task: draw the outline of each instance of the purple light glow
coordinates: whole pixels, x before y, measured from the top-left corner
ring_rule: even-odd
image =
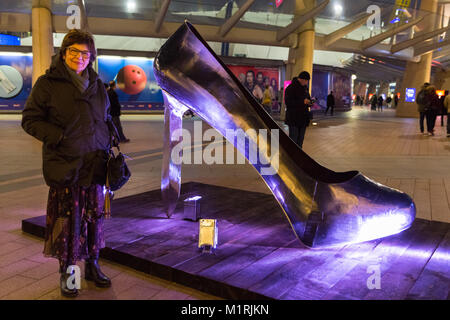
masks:
[[[399,233],[409,226],[411,221],[408,214],[404,214],[395,210],[391,210],[383,215],[367,216],[361,216],[359,231],[356,241],[366,241],[384,237],[392,235]]]
[[[201,199],[203,197],[199,196],[194,196],[189,198],[188,198],[184,200],[185,202],[190,201],[196,201]]]

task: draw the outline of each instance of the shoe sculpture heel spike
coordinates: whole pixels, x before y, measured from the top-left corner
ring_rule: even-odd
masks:
[[[288,137],[218,57],[189,22],[185,22],[163,45],[155,58],[154,67],[156,80],[165,93],[170,115],[175,108],[181,110],[174,117],[166,115],[166,142],[167,152],[173,148],[172,141],[167,138],[173,128],[181,128],[181,116],[186,107],[218,131],[243,154],[258,171],[278,202],[298,239],[308,247],[325,247],[365,241],[379,238],[398,233],[410,227],[415,217],[415,206],[411,198],[403,192],[387,187],[373,181],[356,171],[338,173],[323,167],[311,158]],[[277,158],[278,164],[274,174],[263,173],[263,161],[250,161],[250,150],[237,139],[228,139],[227,130],[242,130],[246,132],[250,130],[266,130],[272,138],[277,131],[279,135]],[[181,172],[180,167],[172,165],[170,158],[164,157],[162,189],[166,194],[165,200],[170,201],[178,199]],[[267,150],[275,151],[273,139],[267,138]],[[249,137],[249,144],[254,145],[257,138]],[[165,207],[174,209],[175,203],[169,203]]]
[[[180,143],[182,139],[181,135],[177,136],[175,132],[182,130],[182,119],[184,112],[189,108],[179,103],[175,99],[165,92],[163,90],[164,101],[165,101],[164,124],[164,135],[163,158],[161,187],[163,203],[167,217],[170,218],[175,210],[176,204],[180,194],[181,180],[181,163],[176,163],[173,158],[172,154],[174,147]]]

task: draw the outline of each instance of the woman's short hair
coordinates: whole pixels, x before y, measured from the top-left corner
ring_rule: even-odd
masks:
[[[65,36],[62,42],[59,53],[60,59],[64,60],[64,56],[66,52],[67,48],[74,44],[87,44],[90,54],[90,61],[89,65],[91,65],[94,60],[95,62],[97,52],[96,51],[93,35],[89,32],[76,29],[71,29]]]

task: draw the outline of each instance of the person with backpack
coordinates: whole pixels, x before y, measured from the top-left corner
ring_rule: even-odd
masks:
[[[428,108],[428,115],[427,119],[428,119],[427,125],[428,129],[428,135],[433,136],[434,136],[434,129],[436,121],[437,115],[440,113],[441,109],[441,104],[439,98],[439,97],[436,92],[436,88],[435,87],[430,85],[426,89],[426,96]]]
[[[419,120],[420,130],[422,135],[426,135],[428,134],[424,132],[424,120],[427,119],[427,132],[429,132],[428,123],[428,119],[427,114],[429,109],[427,104],[426,93],[426,88],[430,85],[427,81],[422,87],[415,99],[418,106],[418,111],[420,115]]]
[[[378,111],[379,109],[382,113],[384,99],[383,98],[381,94],[378,98]]]
[[[447,138],[449,138],[450,136],[450,122],[449,118],[450,104],[450,95],[448,94],[448,90],[446,90],[445,93],[444,103],[444,107],[447,113]]]

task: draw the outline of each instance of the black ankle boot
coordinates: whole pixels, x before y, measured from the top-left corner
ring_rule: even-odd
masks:
[[[71,274],[65,273],[61,273],[60,282],[60,284],[61,294],[66,297],[74,297],[78,296],[78,292],[77,288],[70,289],[67,285],[67,281]]]
[[[89,281],[94,281],[96,286],[105,288],[106,287],[110,287],[111,285],[111,281],[107,276],[102,273],[98,264],[98,259],[90,259],[85,261],[85,279]]]

